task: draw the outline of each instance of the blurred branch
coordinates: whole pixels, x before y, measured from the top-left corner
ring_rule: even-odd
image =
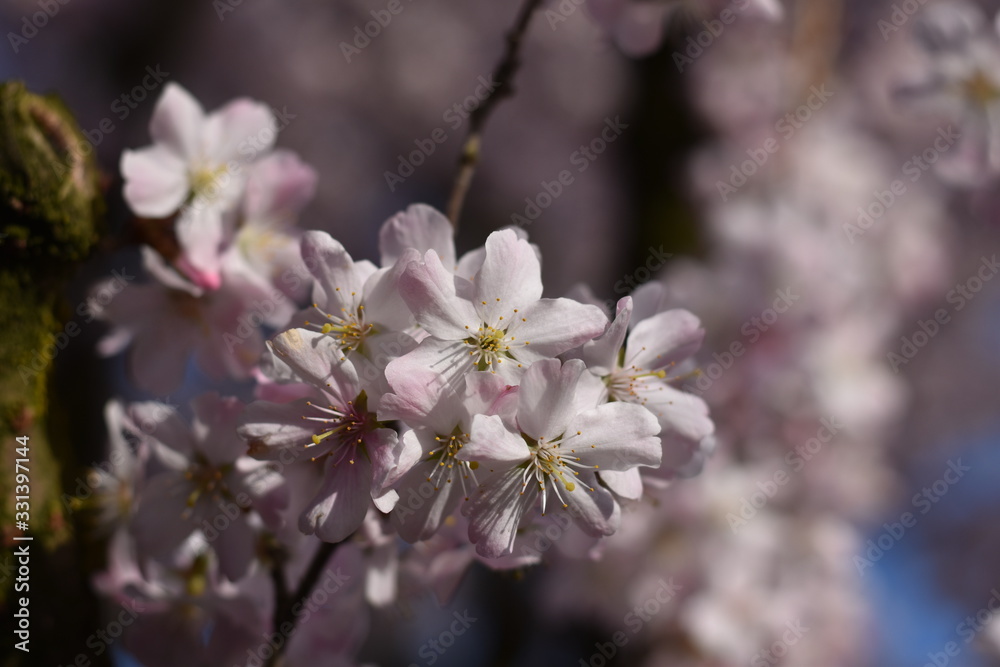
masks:
[[[515,23],[506,36],[506,50],[500,62],[493,73],[492,78],[496,85],[486,98],[470,115],[469,132],[459,158],[459,167],[448,203],[447,216],[457,230],[459,218],[480,156],[481,136],[486,120],[500,101],[514,94],[515,90],[513,82],[521,64],[520,51],[524,36],[536,9],[542,4],[542,0],[526,0],[521,8]]]
[[[271,573],[275,588],[275,604],[273,630],[286,636],[286,640],[279,649],[274,652],[266,667],[278,667],[284,663],[283,654],[289,643],[287,639],[292,634],[297,619],[293,609],[297,603],[306,599],[309,595],[336,549],[347,540],[343,542],[335,543],[322,542],[294,593],[289,595],[285,584],[284,569],[284,558],[275,559]],[[293,627],[291,632],[285,633],[280,628],[289,622]]]

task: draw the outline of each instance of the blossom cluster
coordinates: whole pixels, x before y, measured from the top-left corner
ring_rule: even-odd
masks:
[[[352,616],[335,649],[346,661],[364,633],[361,606],[393,602],[404,568],[423,570],[443,598],[474,559],[493,568],[523,567],[542,560],[534,539],[554,521],[574,532],[581,557],[620,527],[623,507],[678,477],[696,474],[715,443],[706,402],[682,389],[705,333],[696,315],[667,305],[659,284],[645,285],[607,314],[594,298],[543,298],[540,252],[519,229],[492,232],[482,246],[458,256],[451,221],[430,206],[416,204],[390,218],[379,229],[379,263],[355,259],[328,232],[297,230],[294,219],[313,193],[316,176],[291,153],[270,150],[279,127],[266,106],[240,99],[208,115],[184,89],[170,83],[156,106],[150,128],[154,145],[123,155],[124,197],[135,214],[171,242],[141,248],[150,282],[131,286],[99,313],[112,326],[100,349],[109,355],[129,347],[130,373],[139,387],[162,395],[181,384],[191,357],[209,378],[247,380],[247,401],[210,392],[196,398],[188,410],[155,401],[109,404],[106,420],[120,466],[101,475],[93,504],[101,525],[114,533],[109,570],[97,580],[100,591],[147,612],[127,644],[149,664],[166,664],[182,650],[206,657],[206,664],[244,660],[254,637],[268,632],[277,602],[269,568],[294,587],[321,542],[345,544],[326,568],[354,584],[333,603],[317,605],[316,613]],[[329,646],[305,626],[286,655],[329,659]],[[166,624],[180,624],[184,640],[167,650],[147,637]],[[262,325],[276,332],[265,342]],[[402,542],[424,546],[401,551]]]

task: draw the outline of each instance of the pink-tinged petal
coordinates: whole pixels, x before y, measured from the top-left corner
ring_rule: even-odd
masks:
[[[336,465],[333,458],[328,459],[325,470],[324,481],[314,500],[305,510],[299,520],[299,527],[302,532],[308,534],[315,534],[323,541],[336,543],[345,539],[361,526],[371,502],[372,478],[372,467],[364,457],[357,457],[353,464],[343,461]]]
[[[664,312],[637,323],[628,337],[624,367],[628,368],[633,366],[644,371],[658,370],[680,362],[692,356],[701,346],[705,333],[698,318],[688,311],[681,309],[677,309]]]
[[[562,364],[558,359],[549,359],[533,363],[523,375],[518,393],[518,404],[517,423],[522,431],[536,440],[540,438],[552,439],[563,434],[575,412],[574,394],[581,375],[585,370],[584,364],[578,360],[572,360]]]
[[[265,221],[271,224],[284,225],[293,223],[295,217],[314,197],[318,174],[292,151],[275,151],[254,164],[247,182],[244,203],[244,209],[248,224]]]
[[[199,157],[201,133],[205,120],[204,110],[197,100],[183,87],[173,82],[168,82],[153,111],[149,129],[152,139],[158,144],[164,145],[177,156],[189,162]]]
[[[501,376],[485,371],[475,371],[466,375],[466,390],[464,394],[464,410],[471,415],[479,414],[507,416],[513,414],[517,408],[518,386],[508,384]]]
[[[662,455],[660,439],[656,437],[661,428],[653,414],[641,406],[627,403],[615,402],[606,404],[579,414],[570,423],[565,437],[559,446],[561,451],[572,451],[586,465],[599,466],[600,470],[627,470],[638,465],[656,467],[661,464]]]
[[[356,367],[348,358],[338,356],[331,348],[330,339],[322,334],[302,329],[291,329],[277,335],[270,343],[270,347],[280,360],[287,364],[300,379],[320,389],[335,400],[336,405],[344,406],[357,397],[361,390],[361,384]]]
[[[288,507],[290,499],[290,491],[284,476],[278,471],[280,468],[269,463],[242,456],[234,462],[234,469],[227,479],[227,484],[234,494],[245,493],[250,499],[253,509],[258,512],[266,525],[273,530],[281,528],[284,522],[282,512]]]
[[[524,490],[520,471],[515,469],[505,473],[468,503],[464,512],[469,516],[469,539],[476,547],[477,554],[486,558],[499,558],[512,552],[517,528],[526,511],[533,506],[538,494],[537,484],[530,484]]]
[[[175,226],[175,233],[182,252],[181,258],[176,262],[179,269],[197,286],[207,290],[215,290],[221,286],[221,257],[224,234],[222,213],[213,207],[191,207],[184,210],[179,217]]]
[[[381,496],[398,461],[397,441],[398,435],[395,430],[387,428],[378,428],[364,436],[365,450],[371,463],[372,471],[371,494]]]
[[[584,344],[582,350],[581,357],[591,371],[596,374],[602,376],[608,375],[615,369],[619,354],[623,346],[631,319],[633,306],[631,297],[625,297],[618,301],[616,316],[602,335]]]
[[[408,542],[412,543],[428,539],[437,531],[445,517],[452,514],[463,498],[461,485],[456,478],[451,484],[446,482],[436,489],[432,479],[436,479],[435,470],[439,465],[438,460],[423,461],[403,478],[399,485],[400,499],[391,516],[394,526],[401,537]],[[453,479],[465,471],[454,470]]]
[[[385,373],[391,385],[393,378],[409,374],[406,385],[432,396],[439,396],[446,391],[457,392],[461,390],[465,374],[473,370],[473,364],[468,353],[469,346],[463,342],[427,338],[413,350],[386,365]],[[429,400],[425,397],[417,400]]]
[[[203,158],[214,164],[224,165],[230,161],[248,162],[267,153],[273,145],[276,138],[275,119],[268,106],[246,99],[237,99],[209,115],[203,128],[202,141],[204,152]]]
[[[409,264],[420,259],[416,250],[409,249],[405,251],[400,262],[387,269],[380,269],[370,276],[364,285],[365,315],[366,321],[375,325],[377,330],[402,330],[413,326],[414,318],[399,291],[399,282],[404,271]]]
[[[130,424],[143,433],[181,455],[186,459],[190,458],[194,453],[196,446],[190,427],[172,406],[154,401],[131,403],[127,408],[127,413]]]
[[[195,425],[196,432],[201,432],[199,439],[198,450],[211,462],[218,465],[231,463],[241,456],[245,454],[246,446],[236,433],[236,424],[245,407],[242,401],[234,397],[222,397],[213,391],[199,396],[192,401],[192,406],[196,420]]]
[[[183,292],[195,297],[201,296],[204,292],[183,277],[180,273],[167,263],[161,255],[150,247],[145,245],[140,247],[140,251],[143,268],[152,275],[155,280],[171,290]],[[168,293],[163,290],[164,296]]]
[[[443,265],[435,252],[429,251],[422,262],[412,262],[407,265],[398,282],[401,296],[420,325],[433,336],[443,340],[461,340],[471,335],[480,324],[476,311],[470,302],[457,296],[454,277]]]
[[[663,461],[660,467],[653,471],[643,470],[643,474],[666,480],[692,477],[700,474],[707,460],[715,450],[716,444],[716,438],[710,435],[699,441],[693,441],[670,435],[661,436],[663,443]]]
[[[633,310],[630,326],[670,309],[670,302],[671,298],[665,285],[658,281],[651,281],[639,285],[630,295],[633,301]]]
[[[607,315],[608,313],[609,303],[599,298],[587,284],[583,283],[575,283],[566,293],[563,297],[582,303],[599,307]],[[621,301],[619,301],[619,310],[621,306]]]
[[[309,231],[302,235],[301,248],[303,260],[316,280],[316,286],[320,289],[328,307],[334,308],[334,315],[340,315],[340,307],[356,307],[356,302],[360,301],[368,274],[357,269],[354,262],[343,246],[326,232]]]
[[[466,281],[472,281],[479,272],[482,267],[486,257],[486,248],[482,246],[466,253],[459,259],[455,274]],[[512,231],[518,239],[524,240],[528,240],[528,233],[522,228],[518,226],[511,226],[502,229]],[[466,282],[471,291],[467,294],[460,290],[461,296],[467,296],[470,300],[473,299],[471,282]],[[532,245],[532,248],[540,262],[540,251],[536,246]]]
[[[149,218],[165,218],[179,209],[187,198],[189,187],[185,163],[164,147],[154,146],[134,151],[127,150],[123,152],[120,167],[125,182],[124,189],[124,197],[129,206],[136,215]]]
[[[455,456],[461,460],[480,463],[480,468],[486,472],[491,468],[508,468],[530,458],[530,451],[527,444],[521,436],[508,430],[498,415],[474,415],[469,441]]]
[[[191,353],[198,341],[199,333],[185,322],[163,317],[158,320],[157,326],[148,326],[135,334],[129,356],[129,369],[137,386],[158,396],[167,395],[178,387],[183,380]]]
[[[638,468],[633,468],[626,471],[617,471],[607,470],[600,473],[601,478],[609,489],[619,497],[632,500],[637,500],[642,497],[643,487],[641,474]]]
[[[299,399],[292,402],[281,404],[264,401],[256,401],[247,406],[240,418],[237,428],[238,435],[247,441],[248,455],[265,460],[276,460],[288,449],[294,458],[306,458],[306,447],[312,444],[312,437],[319,430],[315,422],[304,420],[302,416],[309,414],[308,399]]]
[[[456,266],[456,259],[454,243],[454,228],[445,216],[433,208],[424,204],[414,204],[387,220],[380,229],[379,238],[379,245],[382,267],[388,267],[399,261],[406,249],[414,249],[422,256],[431,250],[436,253],[444,266],[450,271]]]
[[[573,491],[559,490],[569,508],[562,509],[556,502],[550,505],[557,508],[555,512],[564,511],[569,513],[576,524],[587,534],[594,537],[612,535],[620,525],[620,508],[611,493],[601,486],[593,474],[582,473]]]
[[[475,281],[474,305],[483,322],[503,329],[503,322],[513,319],[515,310],[523,311],[538,300],[542,294],[541,269],[539,261],[529,242],[518,238],[512,230],[501,230],[490,235],[485,244],[486,258]]]
[[[642,401],[642,405],[657,418],[663,430],[663,435],[669,434],[679,436],[689,440],[698,441],[714,433],[714,424],[710,418],[707,404],[699,397],[675,388],[663,382],[655,381],[648,381],[638,385],[637,398]]]
[[[566,299],[540,299],[531,306],[517,315],[514,323],[508,330],[508,341],[512,335],[511,349],[516,348],[515,356],[521,361],[529,363],[540,359],[551,358],[585,343],[602,334],[608,324],[608,319],[599,308]]]
[[[131,531],[136,540],[138,548],[143,552],[159,558],[165,557],[178,547],[195,528],[194,524],[184,518],[190,509],[186,503],[193,488],[181,474],[174,472],[166,472],[155,476],[146,482],[131,524]]]

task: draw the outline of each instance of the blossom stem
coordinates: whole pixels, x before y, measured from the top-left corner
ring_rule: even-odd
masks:
[[[479,160],[481,136],[486,120],[500,101],[514,93],[513,80],[521,65],[520,51],[524,36],[536,9],[542,4],[542,0],[525,0],[514,25],[506,35],[506,50],[492,77],[495,86],[482,103],[470,114],[469,131],[459,158],[459,166],[447,207],[447,216],[456,230],[466,196]]]

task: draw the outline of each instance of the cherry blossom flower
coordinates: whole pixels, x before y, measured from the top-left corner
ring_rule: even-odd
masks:
[[[616,317],[602,336],[584,345],[581,354],[590,371],[603,380],[607,400],[634,403],[643,406],[655,415],[660,424],[665,461],[656,475],[668,479],[675,476],[689,476],[698,472],[713,443],[714,426],[708,415],[708,407],[701,398],[678,389],[672,384],[684,379],[688,374],[677,370],[684,368],[686,360],[700,347],[704,334],[698,319],[688,311],[681,309],[662,310],[658,308],[640,320],[633,320],[633,298],[625,297],[618,302]],[[637,498],[637,472],[608,476],[606,480],[614,489],[617,481],[623,484],[617,490],[627,497]],[[649,307],[657,288],[652,283],[636,291],[645,309]]]
[[[900,86],[895,92],[897,100],[914,111],[952,118],[961,127],[958,132],[950,131],[941,138],[959,144],[953,149],[938,138],[938,153],[945,146],[944,164],[938,167],[943,176],[959,183],[975,184],[982,181],[984,174],[1000,173],[1000,38],[997,25],[986,20],[977,7],[961,3],[932,5],[921,15],[915,35],[926,56],[926,69],[922,76]]]
[[[150,248],[143,247],[143,265],[154,278],[152,282],[128,285],[107,304],[91,301],[94,316],[112,323],[112,331],[99,343],[99,351],[106,356],[114,355],[129,347],[129,368],[137,386],[163,396],[181,385],[189,358],[193,354],[200,368],[212,377],[247,378],[264,350],[262,336],[257,328],[246,323],[251,310],[261,317],[262,306],[274,303],[273,294],[256,281],[251,282],[238,273],[227,277],[219,290],[206,291],[191,283],[170,267]],[[99,293],[106,286],[102,283],[95,286],[94,292]]]
[[[315,534],[325,541],[340,542],[361,526],[372,500],[387,512],[395,501],[395,493],[384,489],[386,480],[398,457],[396,451],[397,433],[381,424],[373,411],[379,398],[374,382],[366,379],[373,368],[358,356],[354,360],[338,355],[325,334],[292,328],[275,337],[270,343],[272,350],[294,373],[298,380],[311,386],[314,395],[282,404],[262,400],[250,404],[240,419],[239,435],[248,441],[250,456],[288,463],[306,458],[321,463],[324,470],[324,481],[316,496],[299,518],[299,527],[305,534]]]
[[[243,191],[247,176],[246,164],[270,150],[276,136],[274,116],[265,105],[245,99],[239,99],[210,114],[181,86],[170,81],[157,103],[149,125],[153,145],[137,150],[126,150],[122,155],[120,168],[125,181],[124,194],[126,201],[137,215],[148,218],[166,218],[180,212],[175,229],[182,251],[178,264],[193,282],[203,288],[213,289],[219,286],[218,250],[223,241],[223,213],[236,204]]]
[[[498,375],[478,371],[466,375],[462,393],[447,391],[439,396],[429,391],[411,376],[394,368],[387,377],[393,392],[382,397],[379,410],[379,418],[403,420],[412,429],[402,433],[400,463],[394,476],[399,479],[394,483],[400,498],[392,514],[393,524],[401,537],[409,542],[425,540],[432,536],[463,499],[467,500],[480,483],[476,473],[479,464],[456,458],[459,452],[468,441],[473,418],[478,414],[492,415],[511,412],[516,404],[516,388],[509,385]]]
[[[342,353],[355,352],[368,358],[381,368],[403,352],[413,347],[414,341],[405,331],[414,325],[412,316],[401,298],[397,286],[404,267],[418,256],[415,250],[406,251],[392,267],[379,269],[367,261],[355,262],[341,244],[324,232],[306,232],[301,241],[302,258],[315,280],[312,296],[312,306],[296,316],[295,323],[329,337]]]
[[[459,390],[462,376],[475,370],[490,370],[514,384],[532,362],[552,357],[578,346],[603,332],[607,321],[600,309],[568,299],[543,299],[539,260],[533,248],[510,229],[492,233],[486,241],[484,262],[471,284],[447,271],[435,251],[426,252],[423,262],[410,261],[400,279],[399,290],[422,328],[430,334],[417,348],[390,363],[386,372],[399,376],[409,374],[434,391]]]
[[[194,530],[201,530],[217,552],[221,572],[233,581],[241,578],[253,562],[257,535],[262,526],[250,511],[256,512],[266,525],[276,527],[281,525],[280,511],[287,505],[288,496],[283,478],[263,463],[244,456],[245,446],[235,432],[236,421],[245,406],[236,399],[206,393],[193,402],[194,421],[190,428],[175,411],[157,403],[138,403],[129,408],[136,421],[155,424],[146,437],[158,469],[146,480],[132,524],[132,530],[141,552],[162,559],[168,558]]]
[[[620,402],[597,405],[597,394],[582,361],[541,360],[529,367],[519,387],[515,430],[511,430],[499,416],[475,415],[469,440],[455,456],[459,459],[477,463],[483,468],[497,474],[465,508],[470,520],[469,536],[480,555],[496,559],[512,551],[518,525],[537,502],[544,516],[550,504],[569,512],[580,528],[594,537],[614,534],[620,519],[620,510],[612,495],[597,478],[600,471],[624,471],[639,466],[659,466],[661,459],[658,424],[651,412],[639,406]]]

